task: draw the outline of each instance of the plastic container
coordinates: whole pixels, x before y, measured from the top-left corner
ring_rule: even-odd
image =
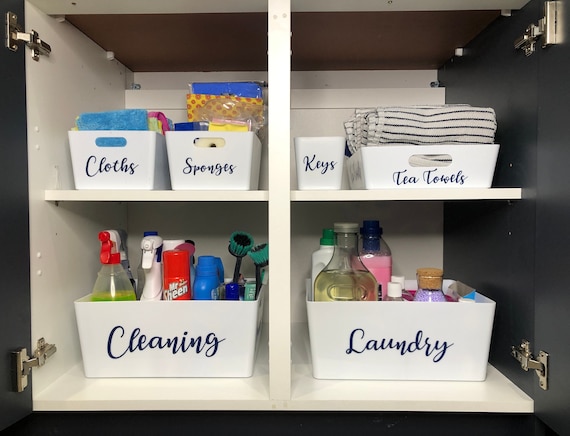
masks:
[[[105,131],[69,131],[68,134],[75,186],[77,190],[98,189],[166,190],[171,188],[165,139],[164,135],[151,131]]]
[[[359,251],[359,255],[362,262],[366,267],[375,277],[379,286],[379,299],[382,300],[386,298],[387,294],[387,286],[391,279],[392,271],[392,258],[391,251],[388,245],[382,237],[383,231],[377,220],[365,220],[360,230],[361,240],[361,246]]]
[[[172,188],[174,190],[254,190],[258,189],[261,158],[261,142],[254,132],[167,131],[166,135],[168,159]]]
[[[311,289],[312,287],[311,299],[314,299],[314,283],[317,275],[331,260],[334,250],[335,239],[334,238],[334,230],[331,228],[322,229],[322,235],[320,239],[320,248],[312,253],[312,263],[311,268],[312,272],[311,277]]]
[[[378,301],[378,284],[374,277],[359,260],[358,253],[358,231],[359,227],[357,223],[334,223],[335,245],[333,255],[330,262],[317,276],[315,280],[314,300],[330,302],[361,301]]]
[[[320,302],[307,300],[307,308],[313,377],[318,379],[357,380],[428,380],[483,381],[486,377],[496,303],[478,292],[472,304],[453,303],[441,304],[418,302],[377,302],[373,304],[358,304],[342,302]],[[414,291],[416,281],[406,281],[406,288]],[[444,293],[453,281],[444,279]],[[307,278],[306,291],[309,296],[310,286]]]
[[[84,373],[86,377],[120,377],[124,378],[145,377],[159,378],[192,377],[252,377],[257,349],[263,326],[264,296],[268,287],[264,285],[256,301],[151,301],[144,303],[137,301],[91,302],[91,294],[75,301],[75,311],[83,360]],[[129,350],[129,343],[132,336],[136,343]],[[145,335],[147,342],[138,342]]]
[[[348,178],[351,189],[358,189],[455,188],[487,188],[491,187],[499,149],[499,144],[449,144],[424,146],[412,145],[389,145],[362,147],[355,152],[346,162]]]
[[[344,154],[345,148],[345,137],[294,137],[296,160],[297,183],[299,190],[338,190],[342,188],[343,171],[345,158]]]

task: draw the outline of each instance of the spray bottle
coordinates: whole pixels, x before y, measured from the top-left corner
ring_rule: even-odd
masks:
[[[136,282],[133,277],[131,272],[129,260],[128,260],[126,244],[127,240],[127,234],[125,230],[120,229],[116,230],[104,230],[109,232],[111,239],[115,244],[120,255],[120,262],[127,274],[131,283],[136,291]]]
[[[116,244],[111,238],[109,231],[102,231],[98,233],[101,244],[100,259],[102,265],[92,291],[92,301],[113,301],[136,300],[134,289],[124,268],[120,262],[120,255]]]
[[[162,255],[163,241],[161,237],[157,235],[146,235],[141,242],[142,256],[141,261],[141,265],[144,275],[144,285],[140,299],[142,301],[152,301],[161,300],[162,296]]]

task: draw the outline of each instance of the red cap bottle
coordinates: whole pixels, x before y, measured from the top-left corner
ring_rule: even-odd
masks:
[[[162,260],[163,264],[163,299],[172,301],[183,300],[188,300],[192,299],[192,293],[190,280],[189,263],[189,253],[185,250],[169,250],[164,252]]]

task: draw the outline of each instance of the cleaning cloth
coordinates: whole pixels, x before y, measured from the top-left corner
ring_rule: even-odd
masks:
[[[76,125],[78,130],[149,130],[148,117],[147,111],[143,109],[127,109],[123,110],[83,113],[78,116],[76,120]]]

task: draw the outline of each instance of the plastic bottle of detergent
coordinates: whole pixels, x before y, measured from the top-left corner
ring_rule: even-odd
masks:
[[[196,277],[194,283],[194,300],[212,300],[220,284],[219,269],[219,259],[213,256],[204,255],[198,257],[196,268]]]
[[[316,277],[320,271],[322,271],[332,258],[334,250],[335,238],[334,229],[330,228],[322,229],[322,235],[320,239],[320,248],[312,253],[312,263],[311,286],[311,293],[309,297],[309,301],[314,300],[314,285]]]
[[[116,245],[111,239],[111,234],[107,231],[103,231],[99,233],[99,240],[101,243],[100,260],[102,265],[94,285],[91,297],[92,301],[115,301],[136,300],[135,292],[131,282],[124,268],[121,264],[120,254]]]
[[[392,259],[391,250],[382,237],[383,231],[379,224],[379,220],[365,220],[360,230],[362,243],[359,251],[359,255],[362,262],[366,267],[375,277],[380,288],[378,295],[380,300],[385,300],[387,296],[387,286],[391,279],[392,271]]]

